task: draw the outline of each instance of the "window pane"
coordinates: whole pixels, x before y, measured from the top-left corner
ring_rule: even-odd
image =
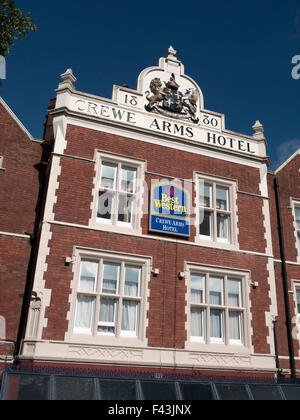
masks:
[[[101,333],[105,333],[110,335],[114,335],[115,333],[115,324],[117,313],[116,315],[117,309],[117,301],[112,299],[104,298],[102,298],[100,302],[100,311],[98,327],[98,332]]]
[[[128,332],[135,336],[137,335],[138,326],[139,304],[138,302],[131,301],[127,300],[123,300],[122,324],[121,329],[124,332]]]
[[[223,278],[221,277],[216,277],[210,276],[209,282],[210,300],[210,304],[217,305],[223,305]]]
[[[79,290],[82,291],[94,292],[96,287],[96,282],[98,270],[98,262],[92,261],[82,260],[81,265],[81,272],[80,277]]]
[[[199,214],[200,220],[200,235],[202,235],[213,238],[212,237],[213,235],[212,222],[212,218],[213,214],[211,212],[207,212],[202,210],[201,209]]]
[[[34,375],[24,375],[8,374],[7,381],[5,388],[4,400],[8,400],[13,401],[13,400],[26,401],[37,401],[50,400],[50,376]]]
[[[297,239],[298,251],[300,254],[300,232],[297,233]]]
[[[128,401],[133,400],[137,400],[137,396],[136,381],[118,380],[103,380],[99,380],[100,386],[100,400],[107,400],[115,401],[123,400]]]
[[[104,293],[117,294],[118,292],[119,275],[120,271],[120,265],[116,264],[104,263],[103,266],[103,273],[102,292]]]
[[[139,296],[140,294],[140,290],[139,292],[140,286],[140,281],[141,269],[140,267],[126,266],[125,267],[125,276],[124,295],[127,296]]]
[[[194,303],[204,303],[205,300],[204,295],[205,276],[203,275],[196,275],[192,274],[191,277],[191,302]]]
[[[192,307],[191,310],[191,336],[193,337],[204,338],[204,310],[199,308],[196,308]]]
[[[80,334],[92,334],[92,330],[94,315],[95,302],[95,298],[91,296],[79,295],[77,297],[77,301],[75,321],[75,327],[74,332]]]
[[[238,312],[233,311],[229,311],[229,332],[230,340],[241,342],[242,340],[242,314]]]
[[[290,385],[281,385],[281,388],[283,391],[287,400],[289,400],[300,401],[300,386]]]
[[[227,284],[228,290],[228,305],[232,307],[241,307],[242,305],[241,292],[241,284],[240,280],[229,279]]]
[[[211,384],[193,383],[180,383],[180,388],[182,393],[183,399],[184,400],[189,401],[194,400],[198,400],[209,401],[214,400],[214,396],[212,390]]]
[[[217,209],[224,210],[229,210],[229,199],[228,201],[229,193],[229,189],[225,187],[217,186],[216,189],[216,205]]]
[[[92,378],[55,376],[54,396],[54,400],[66,401],[70,400],[75,401],[83,400],[82,401],[96,400],[97,399],[95,383],[95,379]]]
[[[141,385],[142,389],[143,397],[144,400],[151,400],[155,401],[160,400],[176,400],[177,398],[175,386],[175,383],[162,382],[146,381],[141,381]]]
[[[100,191],[99,194],[98,208],[97,213],[97,217],[100,218],[105,219],[112,222],[112,218],[114,211],[115,195],[116,194],[105,191]]]
[[[228,242],[230,239],[230,217],[229,215],[217,214],[217,238]]]
[[[210,320],[211,338],[216,340],[212,341],[223,342],[224,335],[223,333],[224,329],[223,324],[223,311],[217,310],[211,310],[210,313]]]
[[[12,401],[45,401],[50,400],[50,376],[46,375],[16,375],[8,374],[7,382],[6,386],[4,399]]]
[[[100,187],[103,188],[115,189],[116,176],[117,170],[117,165],[107,163],[103,163],[102,167],[101,180]]]
[[[298,290],[296,291],[297,301],[297,305],[298,313],[300,316],[300,290]]]
[[[299,229],[300,231],[300,208],[295,208],[295,213],[296,223],[297,229]]]
[[[202,206],[212,208],[212,185],[200,181],[199,188],[199,200],[200,206]]]
[[[284,399],[282,397],[278,386],[267,385],[255,384],[254,385],[250,384],[249,386],[251,390],[254,400],[280,400]]]
[[[131,224],[133,223],[133,212],[135,200],[135,197],[122,194],[119,195],[118,212],[118,221],[121,222]]]
[[[121,191],[122,191],[130,193],[135,193],[136,187],[136,170],[131,168],[122,167],[121,174]]]
[[[238,401],[249,400],[250,398],[246,389],[245,385],[239,384],[216,384],[216,387],[221,400],[233,400]]]

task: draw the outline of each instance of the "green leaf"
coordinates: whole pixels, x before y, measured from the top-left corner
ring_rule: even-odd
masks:
[[[18,39],[22,39],[31,32],[37,30],[37,27],[34,23],[32,18],[31,13],[23,14],[23,12],[19,9],[17,7],[14,0],[0,0],[0,54],[2,55],[9,54],[11,45],[12,47]]]

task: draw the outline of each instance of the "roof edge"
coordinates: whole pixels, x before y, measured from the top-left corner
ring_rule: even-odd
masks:
[[[25,133],[30,140],[33,141],[34,139],[32,135],[30,133],[25,127],[19,119],[14,113],[8,105],[0,95],[0,103],[4,108],[7,112],[17,124],[21,130]]]
[[[284,162],[275,170],[274,169],[274,174],[277,175],[285,166],[299,154],[300,154],[300,148],[299,148]]]

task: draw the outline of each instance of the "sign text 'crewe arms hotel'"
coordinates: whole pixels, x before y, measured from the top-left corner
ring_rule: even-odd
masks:
[[[257,155],[257,148],[256,144],[236,136],[227,136],[210,131],[197,125],[188,125],[183,122],[172,122],[157,116],[154,118],[144,114],[127,110],[120,107],[107,105],[98,101],[90,101],[81,99],[74,101],[73,110],[103,119],[107,119],[122,123],[136,126],[165,134],[197,141],[201,143],[205,143],[241,152]]]
[[[130,89],[126,86],[114,86],[112,101],[96,97],[87,96],[73,90],[68,106],[73,111],[93,117],[103,121],[108,120],[114,123],[137,128],[144,131],[160,133],[170,138],[186,140],[191,142],[228,150],[249,156],[265,156],[265,151],[261,146],[261,137],[242,135],[224,129],[224,115],[205,110],[204,106],[203,95],[198,85],[190,78],[184,74],[184,68],[181,62],[174,57],[175,51],[170,47],[166,58],[161,58],[158,67],[151,67],[143,71],[139,76],[137,90]],[[68,72],[63,75],[64,81],[77,80],[74,76]],[[64,83],[61,87],[65,87]]]

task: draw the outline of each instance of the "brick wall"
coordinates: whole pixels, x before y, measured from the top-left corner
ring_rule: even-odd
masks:
[[[2,105],[0,103],[0,155],[4,157],[3,166],[6,171],[0,171],[0,232],[5,232],[22,235],[26,232],[32,234],[34,229],[35,213],[39,188],[39,174],[36,166],[40,163],[42,147],[40,143],[31,141]],[[4,235],[0,233],[0,315],[6,318],[6,340],[16,341],[18,331],[26,279],[31,248],[28,238]],[[0,358],[13,353],[13,344],[3,343],[0,346]]]
[[[265,312],[270,310],[267,259],[262,256],[209,248],[194,247],[188,242],[194,242],[195,228],[185,244],[147,238],[140,238],[106,232],[101,232],[73,227],[51,225],[52,238],[49,242],[50,253],[47,259],[48,269],[44,276],[46,283],[45,287],[52,290],[51,305],[46,312],[48,323],[43,332],[43,338],[49,340],[63,340],[68,327],[67,316],[69,309],[70,282],[73,278],[72,268],[64,265],[65,256],[72,255],[74,246],[87,247],[104,250],[110,250],[126,253],[153,256],[154,267],[160,269],[159,277],[151,277],[147,336],[151,347],[184,348],[186,337],[185,323],[186,291],[185,282],[178,280],[178,272],[184,271],[184,262],[188,261],[204,264],[228,267],[251,271],[252,281],[259,282],[259,288],[251,292],[253,343],[256,353],[268,354],[270,349],[267,339],[269,333],[265,320]],[[238,224],[240,249],[264,254],[266,245],[263,212],[262,213],[263,200],[258,197],[260,177],[258,169],[161,146],[116,136],[75,126],[68,126],[66,154],[92,160],[96,149],[147,161],[146,181],[149,186],[153,178],[157,179],[156,173],[176,178],[193,179],[194,171],[235,180],[238,187]],[[58,179],[59,187],[56,193],[56,202],[54,206],[55,220],[87,226],[91,215],[92,191],[94,187],[95,167],[93,162],[61,157],[61,174]],[[158,238],[159,234],[148,233],[148,215],[144,215],[142,222],[143,233]]]
[[[291,161],[284,166],[276,175],[279,187],[280,201],[280,208],[282,220],[284,245],[286,261],[287,276],[293,333],[293,338],[295,357],[299,359],[299,342],[297,335],[296,316],[297,312],[295,304],[295,300],[293,284],[294,281],[300,281],[300,265],[297,265],[297,249],[296,244],[293,211],[291,204],[291,198],[300,200],[300,176],[299,172],[300,162],[300,156],[296,155]],[[284,291],[282,271],[282,266],[280,261],[274,261],[275,270],[278,313],[277,328],[279,355],[286,358],[289,356],[288,347],[284,295]],[[274,189],[274,180],[275,174],[269,174],[268,179],[269,183],[270,211],[272,223],[272,235],[274,255],[275,259],[281,260],[279,241],[279,236]],[[289,359],[280,359],[280,364],[282,368],[289,368]],[[296,368],[300,370],[300,360],[296,360]]]

